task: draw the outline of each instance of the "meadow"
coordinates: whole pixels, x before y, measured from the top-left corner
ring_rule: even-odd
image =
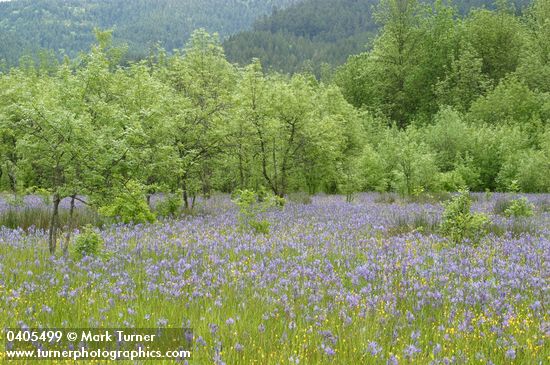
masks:
[[[550,360],[550,316],[549,303],[550,253],[550,195],[524,195],[534,206],[534,216],[525,218],[506,217],[498,213],[511,194],[473,194],[473,210],[487,213],[493,222],[489,234],[478,242],[453,243],[437,233],[443,209],[441,198],[407,200],[391,194],[360,194],[350,203],[338,195],[319,195],[306,202],[290,201],[282,208],[262,213],[271,226],[268,234],[257,234],[238,225],[238,211],[228,196],[220,195],[198,202],[195,214],[148,224],[131,225],[117,224],[96,229],[106,242],[100,255],[79,258],[48,254],[47,230],[27,224],[25,228],[0,227],[0,327],[34,328],[61,327],[137,327],[191,327],[194,333],[191,364],[544,364]],[[19,206],[19,215],[48,209],[37,197],[28,197]],[[6,225],[8,211],[13,208],[5,197],[0,202],[0,217]],[[94,221],[84,206],[77,206],[82,221]],[[62,216],[68,205],[61,202]]]

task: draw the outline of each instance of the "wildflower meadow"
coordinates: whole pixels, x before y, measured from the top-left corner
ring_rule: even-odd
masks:
[[[497,213],[505,194],[473,194],[473,211],[485,212],[493,222],[486,235],[476,242],[453,242],[440,234],[437,228],[444,209],[440,201],[409,201],[387,194],[360,194],[350,204],[341,196],[316,196],[307,204],[294,202],[260,213],[270,225],[269,233],[257,233],[239,224],[239,213],[228,196],[220,195],[199,202],[196,214],[149,224],[121,224],[93,229],[104,241],[99,253],[82,257],[48,253],[46,229],[0,228],[0,328],[117,328],[192,328],[193,334],[192,357],[180,363],[202,364],[545,364],[550,358],[549,278],[550,274],[550,195],[525,195],[535,213],[526,219]],[[34,203],[33,210],[41,207],[31,196],[26,204]],[[11,207],[4,200],[3,213]]]

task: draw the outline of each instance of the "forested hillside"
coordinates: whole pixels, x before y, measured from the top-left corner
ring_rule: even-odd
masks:
[[[28,0],[17,0],[8,2],[0,2],[0,58],[14,65],[23,54],[35,54],[41,49],[63,51],[73,58],[79,51],[86,51],[94,39],[93,27],[114,28],[114,41],[118,43],[127,43],[129,47],[129,56],[133,58],[144,57],[157,42],[167,50],[181,48],[195,29],[204,28],[210,32],[219,32],[222,38],[249,27],[256,18],[271,12],[274,7],[284,7],[297,0],[44,0],[40,1]]]
[[[328,0],[308,0],[259,20],[254,25],[253,30],[244,32],[230,37],[224,44],[229,60],[243,64],[249,62],[254,58],[259,58],[267,68],[285,72],[294,72],[314,67],[318,73],[320,65],[324,62],[331,64],[341,64],[347,59],[348,55],[364,50],[377,31],[376,25],[372,18],[372,7],[379,0],[340,0],[336,1]]]
[[[266,68],[289,73],[306,70],[312,70],[319,76],[322,72],[322,63],[334,66],[344,63],[348,56],[362,52],[371,47],[381,22],[375,15],[380,0],[305,0],[285,9],[264,17],[255,22],[252,30],[242,32],[232,36],[224,42],[224,48],[230,61],[245,64],[258,57]],[[457,0],[453,1],[443,1],[457,8],[457,14],[465,15],[473,8],[485,7],[492,9],[497,6],[493,0]],[[509,2],[517,12],[521,11],[531,0],[514,0]],[[426,4],[433,4],[434,0],[428,0]]]

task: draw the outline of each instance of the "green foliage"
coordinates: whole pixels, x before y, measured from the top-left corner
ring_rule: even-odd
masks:
[[[387,172],[387,167],[385,159],[369,144],[366,144],[358,160],[358,168],[362,182],[361,188],[365,190],[383,192],[387,190],[390,183],[390,178]]]
[[[529,87],[515,78],[509,78],[503,80],[497,87],[486,95],[476,100],[471,107],[469,117],[479,122],[495,124],[502,123],[509,121],[511,122],[525,124],[536,118],[550,118],[550,110],[544,110],[544,104],[547,96],[540,94],[529,89]]]
[[[511,150],[499,173],[497,180],[503,190],[507,190],[512,183],[517,184],[517,191],[536,193],[550,192],[550,176],[547,172],[550,168],[550,131],[538,136],[540,149],[530,148],[516,148]]]
[[[239,207],[239,222],[242,229],[252,229],[255,233],[268,234],[270,230],[270,222],[260,217],[263,213],[267,212],[269,209],[278,207],[280,208],[284,206],[285,202],[284,198],[279,197],[264,189],[262,189],[257,192],[245,189],[236,191],[233,195],[233,202]]]
[[[501,215],[505,215],[505,212],[508,210],[512,203],[512,200],[508,198],[499,198],[494,202],[493,213],[496,214]]]
[[[145,195],[143,192],[143,187],[138,183],[134,181],[130,181],[124,188],[120,190],[116,196],[108,203],[103,205],[99,208],[99,213],[104,216],[118,222],[139,224],[140,223],[151,223],[155,221],[155,216],[149,208],[145,199]]]
[[[385,159],[385,168],[387,176],[387,180],[391,189],[400,193],[405,196],[411,196],[414,191],[423,190],[437,190],[437,180],[436,178],[438,170],[435,161],[435,156],[428,146],[417,137],[418,130],[412,129],[403,132],[395,130],[389,131],[385,140],[379,147],[380,153]]]
[[[265,219],[260,220],[250,219],[252,220],[248,220],[248,224],[253,231],[258,234],[269,234],[271,225],[270,222]]]
[[[524,46],[516,73],[521,80],[528,85],[531,90],[537,90],[541,92],[550,92],[550,60],[548,56],[548,51],[550,48],[550,3],[546,0],[533,0],[531,6],[526,10],[524,20],[526,24],[527,32],[526,42]]]
[[[100,234],[95,231],[91,226],[86,226],[76,237],[72,250],[77,258],[81,259],[86,256],[96,256],[100,254],[102,250],[104,245],[104,241]]]
[[[471,243],[476,244],[487,234],[490,223],[489,217],[482,213],[471,213],[471,199],[467,190],[463,190],[445,205],[445,210],[443,214],[441,223],[439,228],[441,233],[455,243],[460,243],[466,240]]]
[[[504,211],[504,215],[508,217],[530,217],[534,215],[534,205],[529,202],[524,196],[523,198],[512,200],[509,205]]]
[[[156,204],[155,209],[156,214],[161,217],[169,217],[173,218],[178,216],[181,210],[183,203],[181,196],[174,194],[169,194]]]
[[[473,101],[490,89],[491,84],[487,75],[482,72],[482,60],[470,44],[466,44],[458,50],[460,56],[454,57],[450,65],[446,70],[443,79],[436,84],[436,93],[440,105],[451,105],[459,111],[464,112],[468,110]]]

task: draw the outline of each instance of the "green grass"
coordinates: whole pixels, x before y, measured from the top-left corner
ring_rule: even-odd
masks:
[[[51,210],[44,208],[16,208],[0,211],[0,225],[12,229],[20,228],[26,230],[32,227],[36,229],[48,229],[51,218]],[[74,210],[73,217],[73,227],[82,227],[90,224],[98,227],[104,224],[104,220],[94,210],[85,208],[80,208]],[[61,227],[68,227],[69,217],[69,210],[64,209],[60,209],[59,214],[59,222]]]

